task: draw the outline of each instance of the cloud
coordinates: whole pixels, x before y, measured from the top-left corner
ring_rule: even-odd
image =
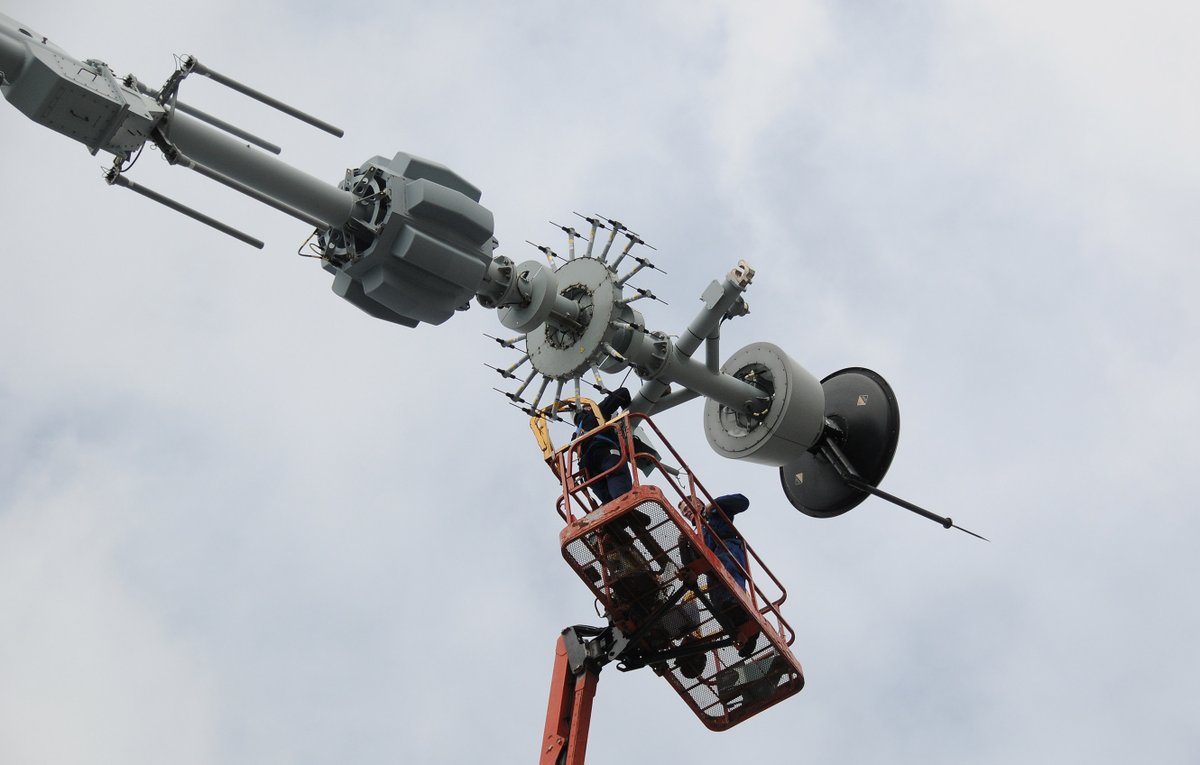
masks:
[[[57,427],[34,438],[21,439],[24,445],[36,445],[32,456],[7,449],[6,465],[17,463],[0,518],[0,606],[5,614],[0,668],[6,679],[0,702],[5,758],[15,762],[137,761],[142,758],[161,758],[182,762],[206,762],[212,760],[218,701],[204,657],[186,633],[171,628],[156,605],[148,602],[138,586],[123,577],[121,555],[130,527],[137,525],[131,511],[144,502],[143,478],[125,469],[115,450],[87,443],[68,428]]]
[[[851,364],[874,367],[894,385],[903,415],[902,443],[883,487],[995,539],[989,546],[872,499],[840,519],[813,521],[786,506],[773,471],[716,459],[704,444],[696,405],[663,414],[659,422],[708,486],[750,495],[745,532],[790,590],[786,609],[810,683],[801,695],[724,735],[707,734],[656,676],[605,670],[591,737],[593,759],[685,759],[797,757],[856,762],[1077,759],[1191,761],[1197,750],[1186,712],[1198,668],[1188,642],[1197,629],[1189,488],[1197,310],[1187,287],[1196,279],[1194,58],[1184,5],[929,3],[893,9],[846,3],[660,4],[581,10],[548,3],[503,6],[403,4],[363,16],[310,4],[179,6],[168,21],[150,4],[10,8],[79,57],[97,56],[154,84],[183,52],[347,129],[339,142],[200,80],[186,82],[186,99],[284,145],[284,159],[332,182],[370,156],[406,150],[446,163],[482,188],[507,256],[538,256],[523,240],[561,244],[549,222],[596,211],[623,219],[659,248],[649,286],[671,304],[646,307],[650,326],[677,333],[692,319],[702,289],[743,257],[758,269],[747,316],[723,326],[723,355],[753,341],[775,341],[819,377]],[[598,620],[557,551],[556,490],[520,415],[487,388],[500,381],[481,364],[515,360],[479,334],[498,332],[493,316],[476,306],[442,326],[408,331],[372,319],[329,295],[329,275],[295,254],[308,232],[287,218],[145,154],[134,177],[269,241],[258,253],[100,181],[98,160],[11,110],[1,113],[6,276],[0,290],[0,672],[0,761],[452,762],[531,756],[540,734],[554,638],[564,625]]]

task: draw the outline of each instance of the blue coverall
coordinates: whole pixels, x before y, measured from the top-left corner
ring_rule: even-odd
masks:
[[[590,479],[616,466],[621,459],[621,450],[616,432],[611,428],[598,431],[581,446],[580,464],[586,478]],[[631,490],[633,484],[628,464],[625,464],[591,486],[602,503],[607,503]],[[628,405],[631,400],[630,392],[624,386],[606,396],[599,404],[601,415],[607,421],[619,409]],[[596,428],[599,424],[590,408],[585,408],[576,418],[577,434]]]

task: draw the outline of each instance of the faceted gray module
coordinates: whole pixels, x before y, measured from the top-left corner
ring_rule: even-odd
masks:
[[[363,198],[361,214],[344,229],[323,233],[321,243],[327,262],[326,269],[335,275],[334,292],[371,315],[410,327],[422,322],[441,324],[473,298],[492,259],[494,219],[490,211],[478,204],[479,190],[444,166],[400,152],[391,160],[376,156],[348,176],[341,186]]]

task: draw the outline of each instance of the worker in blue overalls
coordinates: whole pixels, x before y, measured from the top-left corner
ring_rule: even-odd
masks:
[[[612,428],[604,428],[593,435],[580,446],[580,462],[585,478],[589,480],[618,465],[621,460],[621,448],[618,433]],[[611,472],[603,479],[590,486],[602,503],[607,503],[631,490],[633,485],[628,463]],[[598,405],[602,417],[606,422],[620,409],[628,406],[632,397],[626,388],[622,387],[607,395]],[[594,429],[600,425],[590,407],[583,407],[575,419],[576,436]]]
[[[732,517],[748,509],[749,501],[744,495],[737,493],[717,497],[714,501],[714,506],[709,508],[705,514],[707,525],[704,531],[704,543],[712,550],[738,585],[745,590],[747,582],[745,573],[748,563],[745,541],[733,524]]]
[[[738,586],[745,590],[747,586],[748,557],[745,540],[733,524],[732,517],[749,509],[749,499],[740,493],[718,496],[711,505],[703,510],[704,526],[703,535],[705,544],[715,555]],[[710,576],[708,589],[713,615],[723,628],[732,634],[738,632],[752,617],[740,604],[736,595],[718,579]],[[757,633],[748,639],[739,652],[742,656],[750,656],[757,644]]]

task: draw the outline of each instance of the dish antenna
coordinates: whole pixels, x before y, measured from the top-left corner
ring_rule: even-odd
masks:
[[[936,522],[947,528],[956,528],[980,539],[986,538],[954,524],[952,519],[938,515],[877,488],[891,464],[898,441],[900,422],[898,403],[890,386],[883,377],[868,369],[854,367],[841,370],[826,377],[821,382],[825,397],[825,429],[816,446],[780,468],[780,479],[787,498],[801,513],[816,518],[829,518],[844,514],[858,505],[870,495],[874,495]]]

